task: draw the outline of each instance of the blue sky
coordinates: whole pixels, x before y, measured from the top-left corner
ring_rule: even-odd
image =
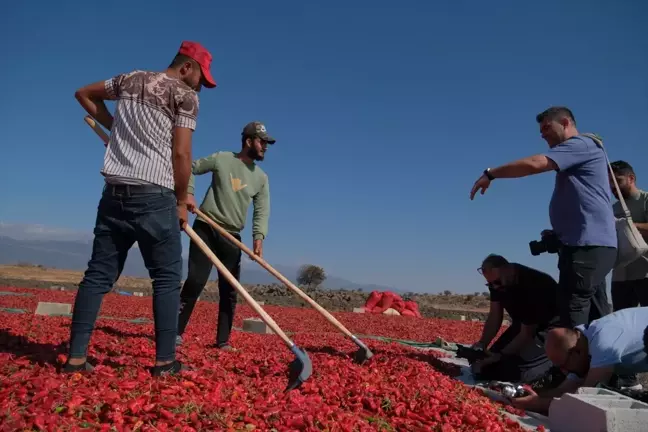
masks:
[[[240,130],[247,121],[262,120],[278,141],[262,163],[271,181],[271,220],[264,252],[269,262],[291,265],[312,262],[343,278],[424,291],[484,291],[483,282],[475,270],[486,253],[495,252],[556,275],[555,256],[531,257],[527,244],[548,226],[548,203],[553,187],[553,173],[524,179],[496,181],[486,195],[469,201],[469,190],[482,169],[546,150],[535,123],[535,115],[550,105],[563,104],[573,108],[580,129],[603,135],[612,159],[624,159],[635,165],[641,187],[648,188],[647,150],[648,124],[648,34],[648,3],[637,0],[616,2],[584,1],[527,3],[509,0],[493,2],[464,1],[412,2],[363,1],[347,2],[172,2],[108,4],[92,2],[43,2],[36,8],[10,1],[0,19],[4,42],[2,123],[3,156],[0,160],[0,222],[32,223],[77,230],[92,230],[102,186],[101,167],[104,148],[83,121],[84,112],[73,96],[77,87],[135,69],[164,70],[184,39],[200,41],[214,53],[213,72],[219,87],[201,92],[201,107],[193,150],[194,158],[239,147]],[[207,175],[196,182],[201,196],[208,184]],[[252,243],[249,223],[243,238]]]

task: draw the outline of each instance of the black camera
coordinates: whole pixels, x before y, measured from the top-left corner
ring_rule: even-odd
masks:
[[[537,241],[536,240],[529,242],[530,251],[533,256],[537,256],[541,254],[546,252],[552,254],[558,253],[561,243],[557,236],[553,233],[548,233],[542,236],[541,240]]]
[[[484,350],[477,349],[459,344],[457,346],[456,358],[462,358],[467,359],[470,365],[478,361],[485,359],[487,355]]]

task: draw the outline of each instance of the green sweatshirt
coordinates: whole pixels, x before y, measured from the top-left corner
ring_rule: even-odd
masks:
[[[200,210],[212,218],[225,229],[231,232],[239,233],[243,230],[247,217],[247,213],[251,200],[254,204],[253,223],[253,240],[263,240],[267,234],[270,208],[269,187],[268,177],[262,169],[255,164],[248,165],[236,157],[236,153],[223,151],[212,154],[192,162],[192,172],[188,188],[189,194],[194,194],[195,175],[200,175],[212,171],[212,179],[211,184],[200,206]]]

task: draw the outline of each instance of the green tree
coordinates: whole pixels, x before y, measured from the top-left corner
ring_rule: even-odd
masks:
[[[306,264],[301,266],[298,272],[297,279],[298,284],[307,286],[310,288],[316,288],[320,286],[324,281],[327,277],[325,272],[323,268],[315,265],[310,264]]]

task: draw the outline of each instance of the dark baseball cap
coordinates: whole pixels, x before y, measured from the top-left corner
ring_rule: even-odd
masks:
[[[242,137],[257,137],[265,141],[269,144],[275,144],[276,140],[268,134],[265,126],[262,122],[254,121],[247,124],[244,128],[242,132]]]

